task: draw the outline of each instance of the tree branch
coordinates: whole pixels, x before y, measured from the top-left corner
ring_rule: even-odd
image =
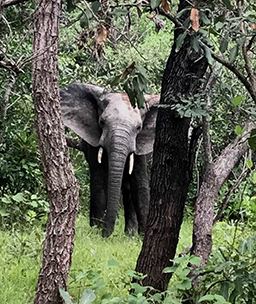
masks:
[[[245,127],[245,131],[243,135],[236,138],[230,143],[212,163],[208,168],[200,188],[200,192],[195,205],[195,214],[193,228],[193,244],[191,253],[201,258],[202,265],[206,264],[210,255],[212,246],[212,230],[214,218],[214,203],[218,196],[218,192],[230,174],[231,171],[245,152],[249,149],[247,141],[250,135],[251,131],[255,128],[256,124],[252,122],[248,121]],[[196,279],[193,284],[197,284]]]
[[[26,0],[2,0],[1,5],[0,3],[0,7],[6,8],[7,7],[18,4],[28,1]]]
[[[20,73],[22,71],[18,64],[14,61],[11,59],[7,58],[7,57],[4,53],[0,51],[0,67],[1,67],[10,71],[14,72],[16,74]]]
[[[232,193],[233,195],[234,190],[238,188],[241,183],[244,179],[249,173],[250,172],[248,168],[244,169],[237,179],[233,185],[228,191],[225,196],[219,209],[218,210],[218,211],[214,218],[213,223],[214,224],[221,219],[224,212],[227,207],[230,200]]]
[[[169,20],[174,23],[174,25],[178,28],[182,28],[186,29],[185,28],[181,22],[179,20],[169,13],[165,12],[160,6],[158,9],[159,14],[165,17]]]
[[[249,43],[247,44],[248,39],[245,39],[242,45],[242,53],[244,60],[245,66],[244,64],[247,74],[253,91],[256,96],[256,81],[255,74],[253,68],[252,63],[249,57],[248,48],[247,48]],[[239,1],[238,6],[239,9],[238,9],[240,17],[242,17],[244,14],[244,5],[243,1]],[[240,29],[243,35],[247,38],[247,35],[246,30],[244,24],[244,20],[243,20],[240,25]]]
[[[232,72],[233,72],[246,88],[248,92],[252,98],[255,103],[256,101],[256,93],[252,85],[247,79],[234,65],[222,58],[216,54],[212,52],[212,57],[217,61],[223,65]]]
[[[200,125],[199,127],[193,128],[190,142],[189,149],[189,171],[190,179],[192,179],[194,164],[195,163],[196,149],[198,140],[200,137],[202,133],[202,126]]]

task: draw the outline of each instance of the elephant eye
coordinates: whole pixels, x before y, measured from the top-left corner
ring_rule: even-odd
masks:
[[[142,125],[138,125],[136,129],[138,130],[136,131],[140,131],[142,127],[140,126]]]
[[[102,128],[105,124],[105,120],[102,118],[100,118],[99,123],[99,124]]]

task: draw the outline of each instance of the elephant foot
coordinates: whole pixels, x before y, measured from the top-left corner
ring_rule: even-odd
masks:
[[[102,232],[102,236],[103,238],[107,238],[113,233],[114,229],[114,225],[106,225],[108,226],[104,226]]]
[[[145,231],[145,226],[139,226],[138,230],[138,234],[142,237],[144,237]]]
[[[131,236],[133,236],[137,234],[138,230],[138,224],[136,219],[136,221],[132,220],[130,220],[125,224],[125,228],[124,230],[126,235]]]
[[[102,231],[102,236],[103,238],[107,238],[113,233],[113,229],[112,231],[104,229]]]
[[[90,226],[92,227],[96,226],[98,228],[102,228],[103,226],[103,220],[98,218],[91,218],[90,221]]]
[[[137,232],[137,229],[133,227],[134,228],[125,228],[125,234],[130,237],[135,236]]]

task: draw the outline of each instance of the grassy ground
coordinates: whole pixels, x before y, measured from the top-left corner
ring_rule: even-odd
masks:
[[[96,288],[98,293],[106,293],[110,292],[114,296],[119,296],[127,292],[126,285],[129,281],[128,271],[134,269],[136,261],[141,245],[141,240],[137,237],[129,238],[123,235],[123,222],[119,221],[114,234],[108,239],[102,239],[99,231],[88,226],[88,219],[80,215],[77,221],[76,236],[72,267],[69,279],[69,292],[77,298],[82,293],[85,288],[90,287]],[[29,229],[22,232],[12,231],[0,231],[0,247],[1,251],[0,260],[0,304],[29,304],[33,302],[33,297],[40,264],[41,247],[43,238],[43,233],[41,227],[33,227],[33,230]],[[226,241],[231,239],[234,229],[226,224],[219,224],[215,231],[215,246],[225,245]],[[191,244],[191,224],[187,220],[183,224],[178,251],[180,252]]]

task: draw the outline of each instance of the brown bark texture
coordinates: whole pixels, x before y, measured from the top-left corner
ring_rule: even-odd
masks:
[[[224,149],[217,159],[210,164],[206,170],[195,206],[195,212],[193,228],[193,243],[191,253],[201,258],[201,266],[205,265],[208,261],[212,247],[212,231],[214,219],[214,204],[217,198],[219,190],[228,177],[232,170],[239,160],[246,152],[249,148],[247,141],[250,135],[251,130],[256,127],[254,123],[247,123],[243,136],[237,138]]]
[[[41,157],[48,196],[50,203],[50,208],[43,251],[42,266],[40,271],[34,303],[38,304],[63,303],[59,293],[59,288],[66,288],[68,272],[70,268],[75,230],[75,220],[78,207],[78,187],[69,158],[60,111],[58,80],[58,63],[57,61],[60,0],[40,0],[35,13],[33,51],[35,55],[33,63],[33,95],[35,106],[37,130]]]
[[[187,195],[190,178],[189,149],[188,133],[190,122],[190,118],[182,118],[170,106],[180,102],[180,96],[186,97],[197,92],[200,86],[201,80],[207,68],[207,62],[205,58],[199,54],[193,52],[190,47],[189,34],[178,52],[176,49],[177,37],[182,33],[181,30],[176,28],[174,38],[174,44],[165,69],[162,84],[161,97],[156,126],[156,136],[154,148],[151,178],[151,197],[148,217],[146,231],[141,251],[136,266],[136,271],[147,275],[142,284],[147,286],[151,286],[160,291],[166,290],[171,274],[164,274],[163,269],[171,264],[170,259],[174,258],[178,241],[180,229],[182,222],[185,202]],[[187,1],[180,0],[179,11],[190,5]]]

